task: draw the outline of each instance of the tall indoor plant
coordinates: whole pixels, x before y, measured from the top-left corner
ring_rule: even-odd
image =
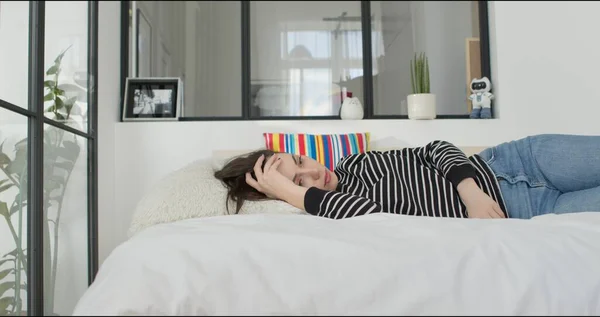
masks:
[[[407,96],[407,103],[409,119],[436,119],[436,95],[431,93],[430,86],[429,64],[428,59],[425,53],[415,54],[414,58],[410,62],[411,78],[412,90],[412,94]]]
[[[27,203],[27,138],[15,143],[12,160],[3,147],[4,141],[0,147],[0,193],[16,188],[16,194],[12,203],[0,202],[0,212],[10,230],[16,248],[0,258],[0,315],[26,315],[22,293],[27,288],[27,257],[26,242],[23,227]],[[47,220],[44,227],[44,258],[52,261],[44,261],[45,311],[49,314],[54,314],[54,295],[56,283],[58,251],[58,230],[66,187],[80,152],[80,148],[74,135],[59,128],[49,126],[44,129],[43,217]],[[70,126],[78,125],[70,116],[81,113],[77,103],[77,97],[67,98],[65,90],[59,83],[62,59],[69,48],[57,56],[53,64],[45,73],[50,77],[44,83],[45,91],[45,112],[54,119]],[[49,208],[54,208],[53,216],[48,213]],[[51,248],[51,233],[53,244]]]

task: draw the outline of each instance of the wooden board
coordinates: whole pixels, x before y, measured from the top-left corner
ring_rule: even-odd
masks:
[[[466,89],[467,105],[468,113],[470,113],[472,109],[472,103],[468,98],[471,94],[470,84],[473,78],[482,78],[481,65],[480,42],[479,38],[467,38],[465,44],[466,68]]]

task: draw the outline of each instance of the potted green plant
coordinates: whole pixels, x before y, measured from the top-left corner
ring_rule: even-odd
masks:
[[[429,65],[427,56],[423,53],[417,54],[415,53],[414,59],[410,60],[411,78],[412,90],[413,94],[407,96],[407,106],[409,119],[436,119],[436,96],[430,92],[430,86]]]

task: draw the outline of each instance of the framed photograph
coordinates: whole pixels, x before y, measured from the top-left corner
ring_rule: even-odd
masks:
[[[150,23],[142,11],[138,7],[136,14],[136,19],[137,23],[136,28],[136,46],[135,50],[136,62],[136,66],[135,77],[151,77],[152,73],[151,69],[152,63],[152,28]]]
[[[127,78],[126,83],[123,110],[123,121],[174,121],[179,119],[181,110],[183,97],[183,83],[180,78],[160,77],[158,78]]]

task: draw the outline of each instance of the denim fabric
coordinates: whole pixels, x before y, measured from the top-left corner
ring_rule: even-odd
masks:
[[[501,144],[483,151],[479,154],[488,164],[497,177],[506,206],[509,217],[527,219],[537,216],[550,213],[564,213],[594,211],[600,211],[600,136],[563,135],[557,134],[543,134],[529,137]]]

